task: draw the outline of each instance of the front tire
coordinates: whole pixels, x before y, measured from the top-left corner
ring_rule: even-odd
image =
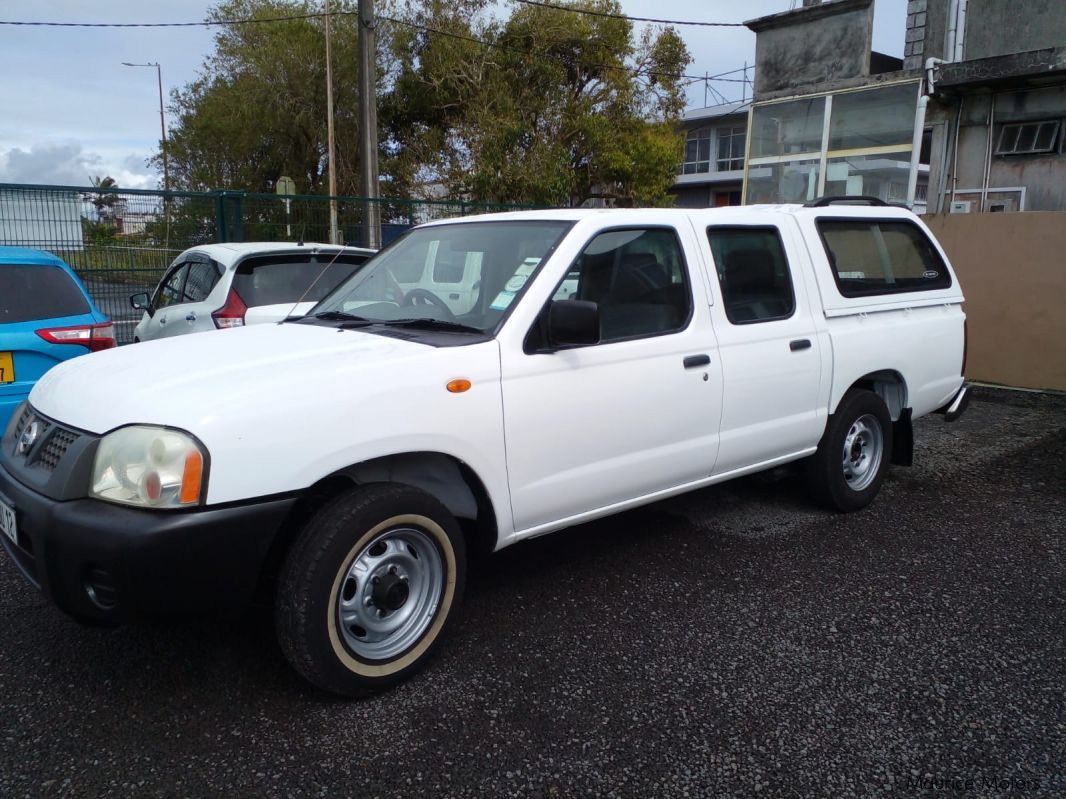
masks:
[[[887,408],[879,396],[870,391],[855,389],[847,393],[829,419],[817,452],[805,462],[805,474],[808,490],[817,501],[830,508],[845,512],[851,512],[866,507],[878,493],[892,455],[891,418]]]
[[[290,550],[281,571],[275,614],[277,637],[287,659],[302,676],[321,689],[346,696],[363,695],[399,683],[421,669],[430,658],[456,616],[465,584],[466,558],[463,536],[455,520],[443,505],[425,492],[408,486],[383,483],[357,487],[333,499],[311,518]]]

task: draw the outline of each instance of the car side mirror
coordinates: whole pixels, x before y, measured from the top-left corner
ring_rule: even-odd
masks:
[[[549,309],[548,328],[548,338],[551,345],[557,347],[597,344],[600,340],[600,316],[597,303],[581,300],[557,300],[552,302]]]
[[[147,292],[140,292],[130,296],[129,301],[132,308],[144,311],[151,312],[150,306],[149,295]]]

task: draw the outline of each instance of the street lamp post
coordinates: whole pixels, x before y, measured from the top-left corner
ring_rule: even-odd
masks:
[[[140,63],[122,62],[123,65],[130,67],[154,67],[157,71],[157,75],[159,95],[159,110],[161,130],[161,151],[163,168],[164,186],[164,191],[169,191],[169,178],[165,121],[163,93],[161,77],[161,68],[159,62]]]

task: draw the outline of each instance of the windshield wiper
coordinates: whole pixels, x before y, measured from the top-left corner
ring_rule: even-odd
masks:
[[[403,318],[405,319],[385,320],[378,323],[387,326],[398,326],[457,332],[484,334],[482,329],[457,322],[428,318]]]
[[[341,321],[364,322],[371,322],[372,320],[342,311],[332,310],[314,314],[312,318],[328,321]]]
[[[372,320],[342,311],[324,311],[308,317],[302,317],[306,320],[310,319],[315,321],[336,322],[339,329],[360,328],[378,324],[377,320]]]

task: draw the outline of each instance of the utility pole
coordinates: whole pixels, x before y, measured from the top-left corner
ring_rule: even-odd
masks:
[[[363,217],[363,246],[376,249],[381,247],[380,208],[376,201],[378,197],[378,179],[376,97],[376,42],[373,0],[359,0],[358,8],[359,24],[358,42],[360,55],[359,90],[360,116],[360,189],[366,203]]]
[[[338,216],[337,201],[335,143],[333,97],[331,58],[331,17],[329,0],[325,0],[325,28],[326,62],[328,134],[328,177],[330,201],[330,244],[341,244],[338,226]]]

